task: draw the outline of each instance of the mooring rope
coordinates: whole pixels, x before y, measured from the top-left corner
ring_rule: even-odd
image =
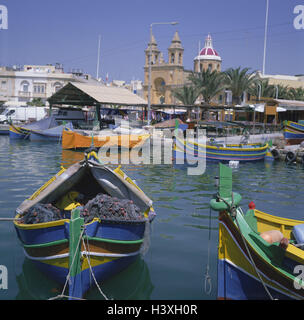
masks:
[[[70,296],[68,296],[64,295],[65,290],[67,285],[70,280],[70,275],[73,264],[74,264],[77,253],[77,251],[76,249],[72,260],[71,266],[69,267],[69,271],[66,277],[66,280],[63,288],[62,293],[54,297],[49,299],[49,300],[53,300],[66,297],[67,298],[78,299],[83,300],[85,300],[81,298],[77,298]],[[79,247],[85,229],[84,228],[81,232],[80,237],[79,236],[77,247]]]
[[[207,264],[206,268],[205,277],[204,287],[206,295],[210,295],[212,291],[212,280],[210,274],[209,276],[210,258],[210,253],[211,235],[211,209],[210,207],[209,214],[209,230],[208,247]],[[208,290],[207,288],[208,286]]]
[[[90,262],[90,253],[89,243],[88,245],[88,249],[86,246],[84,239],[82,239],[83,244],[84,248],[84,251],[89,253],[89,254],[86,254],[86,256],[88,263],[90,271],[91,274],[98,289],[100,293],[105,299],[105,300],[109,300],[105,294],[104,294],[99,285],[97,281]]]

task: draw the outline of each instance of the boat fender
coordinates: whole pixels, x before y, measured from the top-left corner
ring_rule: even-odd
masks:
[[[288,164],[292,163],[296,161],[296,154],[294,152],[290,151],[288,152],[287,152],[285,160]]]
[[[274,160],[279,160],[280,159],[280,155],[278,150],[277,149],[273,149],[272,148],[271,153],[273,156]]]
[[[297,244],[303,244],[304,242],[304,224],[298,224],[293,227],[292,233],[295,239]],[[303,246],[301,246],[301,249],[303,249]]]
[[[276,243],[274,242],[279,242],[279,246],[283,249],[285,249],[288,247],[289,241],[288,239],[284,237],[282,233],[278,230],[270,230],[260,234],[261,237],[267,242],[271,244]]]

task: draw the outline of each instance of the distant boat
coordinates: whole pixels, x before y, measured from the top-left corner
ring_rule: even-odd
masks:
[[[221,162],[238,161],[242,162],[251,161],[257,161],[264,160],[266,154],[269,147],[268,143],[254,143],[250,144],[246,143],[240,144],[229,144],[225,145],[221,144],[201,144],[194,141],[179,138],[181,137],[176,137],[176,144],[174,150],[174,154],[176,159],[187,157],[188,159],[200,157],[206,157],[206,160],[211,161],[223,161]]]
[[[19,206],[16,211],[15,229],[24,249],[26,257],[36,264],[39,269],[53,279],[69,289],[68,298],[73,299],[81,298],[91,286],[112,276],[125,269],[139,257],[145,239],[148,226],[155,216],[151,201],[137,185],[118,167],[114,170],[102,165],[98,159],[95,150],[89,150],[86,154],[85,159],[59,172]]]
[[[303,283],[300,275],[303,271],[304,259],[304,221],[283,218],[268,214],[256,209],[253,202],[249,203],[249,209],[245,214],[239,205],[242,198],[240,194],[232,191],[232,169],[220,163],[219,180],[217,177],[218,192],[210,202],[210,207],[214,210],[219,212],[219,232],[217,278],[217,299],[241,300],[304,299]],[[296,266],[301,268],[298,272]]]
[[[73,122],[76,123],[79,121],[84,121],[85,119],[84,115],[82,110],[77,109],[73,108],[61,108],[55,111],[51,116],[32,123],[25,124],[20,126],[14,124],[10,124],[9,133],[10,139],[19,139],[35,141],[60,141],[62,134],[62,130],[66,127],[72,129],[73,127]]]
[[[99,148],[104,146],[111,147],[115,146],[129,149],[137,147],[137,148],[141,147],[151,135],[144,131],[145,130],[136,129],[128,131],[120,131],[116,129],[112,130],[103,130],[96,132],[73,130],[68,129],[64,129],[62,135],[62,149],[72,149],[77,150],[85,149],[91,146],[93,141],[94,146]]]
[[[299,144],[303,141],[304,141],[304,123],[300,123],[289,121],[284,121],[283,126],[284,137],[288,144],[292,145]]]

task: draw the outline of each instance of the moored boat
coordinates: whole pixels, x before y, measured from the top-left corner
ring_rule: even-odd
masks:
[[[288,144],[292,145],[299,144],[303,141],[304,141],[304,124],[299,123],[290,121],[284,121],[283,126],[284,137]]]
[[[118,166],[114,171],[104,166],[98,161],[95,151],[89,151],[83,161],[78,162],[68,168],[60,171],[17,208],[14,225],[18,236],[23,246],[26,257],[33,261],[42,271],[65,287],[69,283],[69,291],[67,295],[70,299],[81,298],[92,285],[104,280],[126,268],[137,258],[145,245],[144,241],[150,223],[155,216],[151,201],[143,192]]]
[[[209,161],[219,161],[223,162],[236,161],[244,162],[249,161],[257,161],[264,160],[266,154],[269,147],[268,143],[236,144],[209,144],[198,143],[194,141],[183,139],[176,137],[176,144],[174,149],[175,159],[188,157],[186,158],[188,159],[200,157],[205,157]]]
[[[142,146],[147,140],[151,135],[147,133],[132,133],[132,130],[128,133],[122,133],[110,132],[109,130],[101,131],[92,135],[92,133],[88,133],[84,131],[80,132],[76,132],[75,130],[64,129],[62,135],[62,149],[73,149],[75,150],[80,149],[85,149],[91,146],[93,140],[94,146],[99,148],[104,146],[109,147],[119,147],[129,149],[137,147],[138,148]]]
[[[304,244],[304,221],[283,218],[268,214],[256,209],[253,201],[249,205],[249,210],[244,214],[240,206],[241,195],[232,191],[232,169],[220,163],[219,181],[217,177],[218,192],[210,202],[211,208],[219,212],[218,274],[218,299],[228,299],[243,300],[252,299],[256,300],[273,299],[304,299],[303,283],[299,274],[301,270],[297,270],[297,266],[304,266],[304,253],[302,249]]]

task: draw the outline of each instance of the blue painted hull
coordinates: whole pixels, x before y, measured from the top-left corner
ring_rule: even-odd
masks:
[[[226,300],[268,300],[269,297],[264,288],[262,284],[258,279],[248,275],[248,274],[239,268],[225,260],[218,260],[218,294],[217,296],[219,300],[225,299]],[[268,287],[268,291],[269,290],[273,298],[281,300],[288,300],[292,298],[284,294],[273,289]]]

